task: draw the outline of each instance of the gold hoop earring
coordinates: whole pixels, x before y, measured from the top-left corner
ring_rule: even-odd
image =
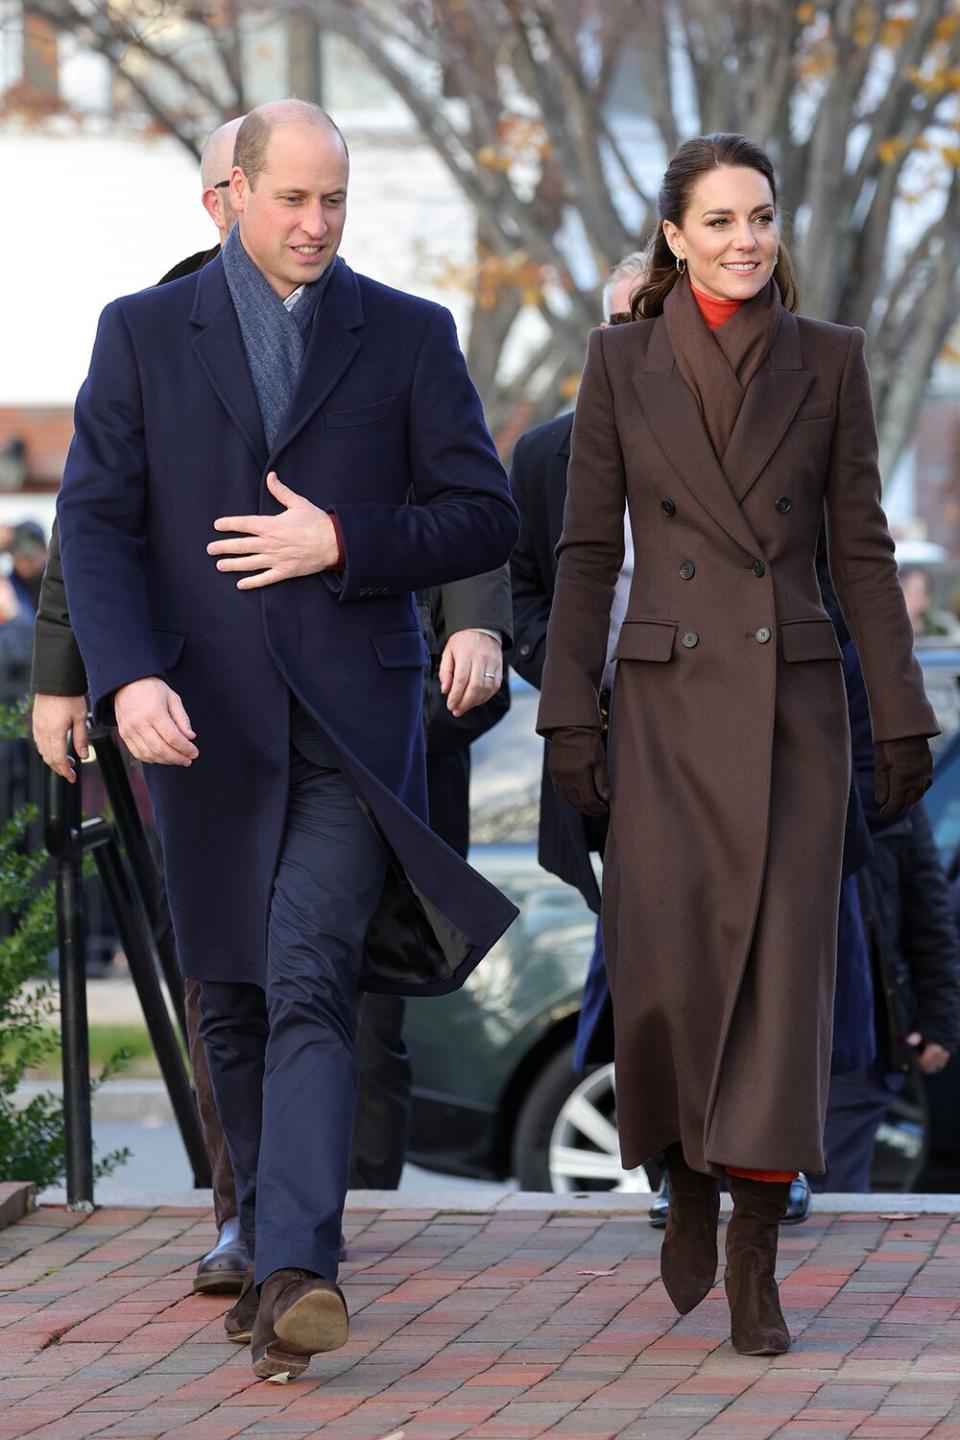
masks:
[[[684,258],[680,256],[676,256],[676,267],[678,274],[683,275],[686,269],[686,262]]]

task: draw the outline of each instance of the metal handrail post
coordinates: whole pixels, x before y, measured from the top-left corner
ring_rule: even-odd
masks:
[[[84,824],[84,844],[93,851],[99,874],[127,961],[154,1050],[193,1173],[195,1188],[205,1189],[211,1186],[211,1168],[203,1140],[195,1096],[164,998],[157,972],[157,953],[153,933],[138,889],[109,825],[101,820]]]
[[[120,841],[153,931],[159,962],[184,1041],[187,1044],[187,1034],[183,978],[178,965],[165,892],[132,791],[123,756],[113,731],[104,726],[97,726],[90,734],[95,746],[100,770],[110,802]]]
[[[94,1205],[94,1180],[91,1095],[89,1077],[89,1041],[86,997],[85,948],[83,909],[81,815],[79,766],[77,780],[72,784],[47,769],[44,786],[44,836],[46,847],[56,861],[55,886],[58,935],[63,1094],[66,1137],[67,1208],[87,1211]]]

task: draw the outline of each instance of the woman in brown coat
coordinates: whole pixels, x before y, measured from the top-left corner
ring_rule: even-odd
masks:
[[[840,650],[817,587],[814,552],[825,512],[833,581],[861,657],[870,700],[879,797],[888,815],[917,800],[930,781],[929,737],[938,730],[923,690],[879,492],[876,431],[861,330],[799,318],[792,268],[779,236],[774,172],[764,152],[740,136],[714,134],[684,144],[665,173],[650,273],[633,298],[636,323],[593,332],[576,411],[566,506],[538,727],[550,740],[550,770],[560,794],[589,814],[611,810],[603,889],[604,944],[615,1015],[618,1125],[627,1168],[665,1151],[671,1180],[670,1218],[660,1261],[664,1284],[681,1313],[699,1303],[717,1278],[718,1177],[725,1172],[735,1205],[725,1248],[734,1345],[744,1353],[773,1353],[790,1345],[774,1278],[778,1224],[795,1171],[823,1171],[822,1131],[828,1083],[841,853],[849,777],[849,744]],[[613,591],[622,561],[624,505],[629,508],[637,558],[628,608],[618,643],[606,755],[600,691]]]

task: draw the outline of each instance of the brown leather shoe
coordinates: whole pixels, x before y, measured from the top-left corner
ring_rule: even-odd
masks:
[[[788,1182],[764,1182],[728,1175],[728,1184],[734,1203],[734,1212],[727,1228],[725,1286],[731,1313],[731,1336],[734,1349],[745,1355],[782,1354],[790,1348],[790,1335],[781,1309],[775,1273],[779,1227],[787,1208],[790,1186]]]
[[[221,1224],[217,1243],[199,1262],[193,1284],[193,1293],[214,1294],[238,1293],[243,1287],[249,1257],[240,1230],[239,1217],[232,1217]]]
[[[681,1314],[686,1314],[700,1304],[716,1282],[718,1262],[717,1233],[719,1213],[719,1185],[715,1177],[692,1170],[686,1165],[679,1145],[673,1145],[666,1153],[670,1187],[669,1211],[660,1259],[661,1279],[672,1302]]]
[[[226,1337],[231,1342],[244,1345],[250,1343],[259,1304],[259,1297],[254,1281],[254,1268],[251,1263],[247,1268],[243,1285],[238,1300],[224,1315],[223,1320]]]
[[[305,1372],[312,1355],[340,1348],[347,1342],[349,1330],[347,1306],[342,1293],[335,1284],[308,1271],[297,1269],[281,1269],[272,1273],[260,1287],[260,1299],[251,1341],[254,1374],[261,1379],[286,1372],[293,1378]]]

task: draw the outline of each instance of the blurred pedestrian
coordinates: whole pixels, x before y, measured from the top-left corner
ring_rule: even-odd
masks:
[[[869,1192],[877,1129],[914,1068],[926,1076],[938,1074],[948,1063],[960,1040],[960,947],[946,879],[924,808],[919,805],[874,833],[874,856],[858,877],[867,931],[875,964],[876,1058],[870,1065],[831,1078],[824,1140],[827,1168],[814,1187],[825,1192]]]
[[[871,1002],[866,1024],[859,1025],[859,1045],[870,1044],[857,1063],[836,1068],[831,1078],[824,1134],[826,1169],[813,1183],[818,1192],[869,1192],[877,1129],[912,1070],[931,1076],[945,1067],[960,1038],[960,938],[949,889],[923,804],[890,819],[880,811],[873,792],[874,751],[867,694],[854,654],[846,663],[854,779],[872,839],[869,856],[855,877],[872,971]]]
[[[796,280],[778,228],[775,178],[768,156],[742,136],[718,135],[688,141],[671,160],[659,196],[660,217],[649,277],[632,298],[637,324],[592,333],[574,424],[566,508],[538,726],[550,740],[550,772],[561,794],[585,813],[611,813],[603,875],[604,946],[616,1020],[618,1125],[625,1167],[665,1151],[673,1190],[660,1267],[665,1287],[681,1313],[697,1305],[716,1282],[718,1175],[726,1173],[735,1208],[727,1233],[725,1278],[734,1346],[743,1353],[780,1353],[790,1345],[774,1278],[778,1228],[796,1172],[823,1170],[822,1121],[827,1096],[841,860],[850,775],[840,648],[816,586],[815,549],[826,502],[831,572],[864,664],[878,749],[877,787],[889,816],[916,802],[931,780],[927,737],[938,732],[917,665],[879,494],[875,428],[861,332],[796,317]],[[611,604],[623,558],[624,505],[628,502],[638,560],[617,651],[606,765],[600,700]]]
[[[930,577],[926,571],[917,567],[909,567],[899,572],[899,580],[915,637],[942,637],[957,634],[960,630],[950,613],[935,607]]]
[[[43,528],[35,521],[23,521],[13,527],[9,543],[9,551],[12,561],[10,578],[22,615],[31,617],[36,613],[47,555],[47,544]]]

